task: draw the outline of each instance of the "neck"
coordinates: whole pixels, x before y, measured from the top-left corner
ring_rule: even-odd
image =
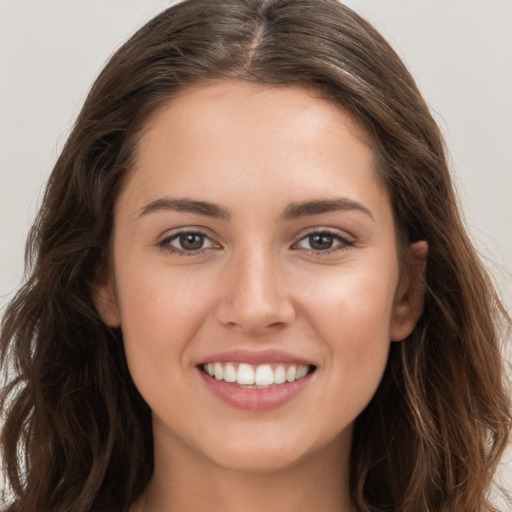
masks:
[[[254,512],[258,511],[275,512],[286,510],[297,512],[334,512],[354,512],[349,495],[348,477],[349,471],[349,442],[336,442],[291,466],[264,472],[234,470],[221,467],[180,445],[172,442],[172,455],[164,450],[155,450],[155,468],[153,476],[141,500],[133,512],[189,512],[200,510],[211,512]]]

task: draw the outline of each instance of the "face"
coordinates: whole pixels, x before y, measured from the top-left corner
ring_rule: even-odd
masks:
[[[106,324],[122,328],[128,364],[135,384],[153,411],[155,449],[199,455],[203,461],[227,468],[262,471],[286,467],[323,453],[349,450],[353,422],[372,398],[383,374],[391,342],[407,337],[421,312],[421,292],[400,277],[393,218],[389,199],[372,165],[372,155],[357,124],[342,110],[298,87],[268,87],[240,82],[222,82],[188,89],[159,110],[147,123],[138,150],[136,165],[116,203],[111,277],[97,282],[96,304]],[[423,246],[410,249],[422,253]]]

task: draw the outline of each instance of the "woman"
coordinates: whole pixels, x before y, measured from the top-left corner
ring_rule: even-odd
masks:
[[[2,331],[3,361],[13,358],[17,374],[3,393],[6,418],[2,443],[16,511],[112,510],[153,512],[168,510],[328,510],[473,511],[493,510],[486,497],[511,425],[510,405],[503,387],[500,330],[507,317],[461,225],[439,131],[407,70],[379,34],[351,11],[334,1],[191,1],[174,6],[148,23],[114,55],[94,85],[50,179],[29,246],[34,261],[29,280],[7,310]]]

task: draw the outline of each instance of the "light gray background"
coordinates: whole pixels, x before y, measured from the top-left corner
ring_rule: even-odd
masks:
[[[508,0],[351,0],[346,3],[375,24],[405,60],[416,79],[445,135],[452,158],[454,175],[469,229],[494,275],[508,309],[512,310],[512,98],[512,2]],[[41,198],[42,188],[92,82],[114,49],[147,20],[171,3],[167,0],[0,0],[0,312],[22,280],[24,240]],[[507,454],[500,477],[508,489],[512,489],[512,454]]]

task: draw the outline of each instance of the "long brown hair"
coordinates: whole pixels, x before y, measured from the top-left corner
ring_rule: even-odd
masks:
[[[350,490],[358,511],[491,511],[487,494],[511,426],[510,404],[505,392],[500,333],[509,321],[461,223],[440,133],[408,70],[374,28],[346,7],[333,0],[189,0],[168,9],[144,26],[112,57],[94,85],[52,173],[27,245],[27,281],[6,310],[1,333],[1,363],[13,373],[1,396],[5,420],[1,441],[5,468],[14,497],[13,512],[126,511],[147,485],[153,468],[150,410],[132,383],[125,360],[121,330],[105,327],[94,306],[90,290],[98,270],[106,264],[115,201],[126,173],[131,167],[141,129],[149,114],[185,86],[207,80],[238,79],[273,85],[299,84],[315,90],[356,117],[366,127],[376,158],[377,166],[390,196],[400,240],[405,244],[424,239],[429,243],[425,310],[410,338],[392,345],[388,365],[376,396],[356,421],[351,460]]]

